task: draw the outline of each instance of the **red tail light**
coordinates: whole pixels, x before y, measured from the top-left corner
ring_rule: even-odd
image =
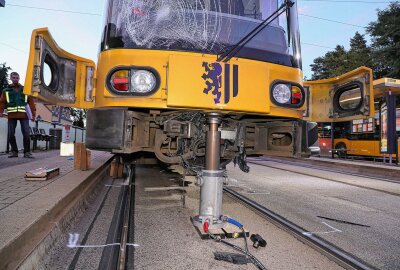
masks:
[[[291,104],[300,104],[302,101],[303,97],[302,93],[300,89],[296,87],[292,87],[292,91]]]
[[[127,78],[113,78],[112,80],[112,84],[115,89],[119,91],[128,91],[129,89],[129,79]]]
[[[111,79],[111,84],[114,89],[118,91],[129,91],[129,71],[127,70],[121,70],[114,73]]]

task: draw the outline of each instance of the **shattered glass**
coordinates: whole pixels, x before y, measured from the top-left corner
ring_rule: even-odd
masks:
[[[275,11],[279,8],[277,0],[109,0],[107,17],[103,37],[102,50],[117,48],[135,48],[192,51],[206,53],[217,54],[236,43]],[[286,26],[281,23],[287,21],[280,18],[275,20],[246,45],[246,48],[254,50],[248,53],[255,55],[265,52],[288,56],[291,51],[287,41]]]

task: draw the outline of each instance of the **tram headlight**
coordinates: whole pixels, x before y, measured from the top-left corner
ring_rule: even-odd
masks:
[[[305,101],[305,92],[303,87],[299,83],[295,82],[276,80],[271,85],[270,92],[271,100],[275,105],[283,107],[292,108],[300,108],[304,105]]]
[[[287,104],[290,102],[291,98],[291,92],[290,85],[280,83],[278,84],[277,84],[273,87],[272,94],[275,101],[281,104]]]
[[[147,93],[153,91],[157,83],[156,77],[155,76],[152,72],[145,70],[137,70],[132,72],[131,79],[131,85],[132,87],[131,92],[140,93]]]
[[[139,67],[121,66],[115,68],[110,71],[106,79],[107,85],[108,90],[117,95],[130,96],[150,96],[156,92],[160,85],[160,77],[158,73],[154,68],[148,67]]]

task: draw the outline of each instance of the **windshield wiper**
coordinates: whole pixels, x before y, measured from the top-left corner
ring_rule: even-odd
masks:
[[[233,57],[250,41],[261,31],[267,26],[284,12],[292,7],[295,3],[290,0],[285,0],[285,2],[273,13],[267,18],[263,21],[249,33],[238,42],[234,45],[229,47],[229,49],[219,55],[217,59],[217,62],[224,61],[222,62],[227,62]]]

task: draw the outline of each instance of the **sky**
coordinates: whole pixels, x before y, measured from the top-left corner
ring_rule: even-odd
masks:
[[[0,8],[0,63],[5,62],[21,75],[21,83],[24,82],[28,59],[31,33],[34,28],[48,27],[57,44],[65,50],[76,55],[97,61],[101,34],[103,22],[104,0],[6,0],[6,8]],[[364,27],[377,18],[377,9],[384,9],[389,5],[389,1],[381,0],[298,0],[299,18],[304,76],[310,80],[312,74],[310,66],[316,57],[322,56],[327,52],[334,49],[339,44],[349,50],[349,40],[357,31],[362,34],[366,34]],[[58,11],[42,10],[28,7],[62,10]],[[369,42],[369,36],[365,36]],[[64,12],[71,11],[78,13]],[[337,23],[332,21],[342,22]]]

